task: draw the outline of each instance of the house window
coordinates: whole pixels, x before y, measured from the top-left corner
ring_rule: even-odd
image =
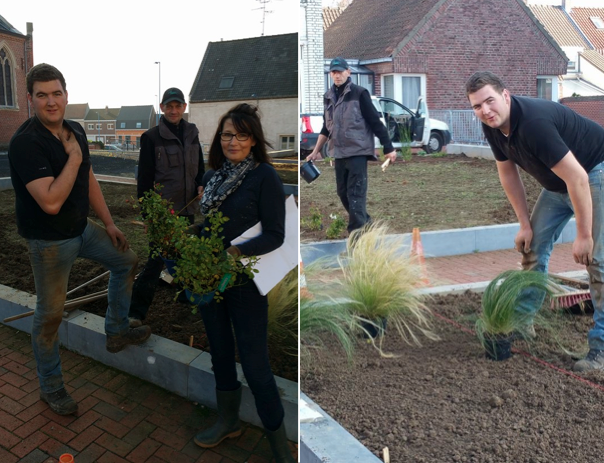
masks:
[[[294,149],[295,140],[295,136],[291,135],[281,135],[280,138],[280,149],[283,150]]]
[[[99,130],[101,129],[101,124],[96,124],[96,129]]]
[[[89,122],[88,126],[88,130],[93,130],[94,128],[94,124],[90,124]]]
[[[219,89],[225,89],[232,88],[233,86],[234,81],[234,77],[222,77],[220,82],[219,85]]]
[[[590,17],[591,20],[597,29],[604,29],[604,22],[601,17],[595,16]]]
[[[359,78],[358,85],[359,85],[367,89],[372,96],[374,94],[373,85],[373,75],[371,74],[359,74]]]
[[[417,105],[419,98],[421,94],[421,78],[418,76],[409,77],[404,75],[402,78],[402,104],[409,108],[415,109]]]
[[[121,129],[125,129],[126,127],[126,125],[123,121],[121,124],[120,122],[120,127]]]
[[[113,130],[114,126],[114,124],[112,123],[108,123],[107,125],[107,129],[109,130]]]
[[[389,98],[395,99],[394,90],[394,76],[392,75],[386,75],[388,76],[384,76],[384,87],[382,92],[382,96]]]
[[[13,84],[11,62],[5,49],[3,47],[0,51],[0,107],[14,107],[15,105],[13,96],[14,82]]]
[[[552,78],[537,78],[537,97],[548,100],[552,100]]]
[[[136,124],[136,128],[138,129],[142,128],[142,124],[141,122],[137,122]]]

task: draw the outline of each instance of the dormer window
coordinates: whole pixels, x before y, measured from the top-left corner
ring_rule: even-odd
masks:
[[[232,88],[233,86],[234,81],[234,77],[222,77],[220,82],[219,85],[219,89],[225,89]]]
[[[601,17],[597,16],[591,16],[590,18],[591,20],[594,24],[597,29],[604,29],[604,22]]]

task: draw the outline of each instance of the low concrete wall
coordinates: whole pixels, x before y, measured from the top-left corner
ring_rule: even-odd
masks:
[[[6,190],[13,189],[12,182],[10,177],[2,177],[4,178],[0,178],[0,191]]]
[[[120,353],[114,354],[107,352],[105,345],[104,318],[76,309],[63,320],[59,329],[59,338],[63,347],[117,369],[138,377],[188,399],[212,408],[216,408],[214,375],[211,369],[210,354],[188,346],[154,335],[142,346],[129,346]],[[298,383],[275,377],[285,411],[285,425],[288,438],[293,441],[298,441]],[[34,310],[37,297],[0,284],[0,315],[1,319]],[[243,386],[243,393],[241,409],[241,419],[257,426],[263,426],[257,414],[253,396],[245,380],[240,365],[237,365],[239,376]],[[33,317],[28,317],[4,324],[24,332],[31,333]]]
[[[463,154],[468,157],[475,158],[481,158],[490,160],[494,160],[493,154],[489,146],[478,145],[454,144],[448,144],[447,147],[447,154]]]

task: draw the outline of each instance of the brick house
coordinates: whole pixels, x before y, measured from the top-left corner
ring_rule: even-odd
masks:
[[[130,149],[140,147],[140,138],[145,131],[156,126],[156,112],[152,104],[142,106],[122,106],[117,117],[115,134],[118,143],[123,144]]]
[[[87,135],[88,140],[95,141],[101,141],[105,144],[112,143],[116,141],[118,137],[116,132],[117,120],[120,113],[120,108],[93,108],[88,111],[83,124],[84,129]]]
[[[23,34],[13,27],[7,20],[0,15],[0,149],[7,149],[10,139],[19,126],[30,117],[26,85],[26,74],[33,65],[33,23],[26,23],[27,35]]]
[[[199,137],[205,148],[211,143],[220,117],[232,107],[239,103],[249,103],[259,108],[266,137],[276,150],[298,149],[297,117],[298,111],[298,33],[276,35],[209,43],[195,79],[189,97],[190,121],[196,124],[200,132]]]
[[[565,73],[568,61],[564,53],[542,26],[522,0],[408,0],[404,2],[393,0],[354,0],[333,22],[324,34],[324,53],[326,62],[336,56],[341,56],[356,64],[359,83],[370,87],[373,94],[391,97],[414,108],[418,95],[425,95],[429,109],[456,110],[469,110],[464,88],[466,79],[476,70],[489,70],[501,76],[512,93],[536,97],[542,87],[552,86],[552,99],[557,99],[555,93],[558,76]]]

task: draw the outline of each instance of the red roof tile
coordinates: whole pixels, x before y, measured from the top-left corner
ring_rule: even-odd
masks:
[[[558,6],[536,5],[528,5],[529,8],[557,43],[560,47],[568,46],[589,48],[589,44],[585,40],[562,8]]]
[[[590,17],[594,16],[599,17],[604,21],[604,8],[573,8],[570,13],[571,16],[582,30],[594,47],[599,50],[604,50],[604,29],[597,29]]]
[[[322,9],[323,17],[323,30],[325,31],[345,9],[337,7],[331,8],[332,7],[327,7]]]

